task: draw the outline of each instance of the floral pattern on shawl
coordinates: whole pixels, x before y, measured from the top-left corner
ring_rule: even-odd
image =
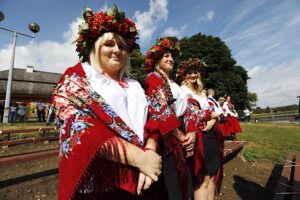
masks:
[[[186,112],[183,117],[183,120],[184,126],[186,130],[184,131],[188,132],[195,131],[196,127],[203,129],[205,125],[206,124],[204,123],[210,119],[210,115],[211,109],[205,110],[201,109],[199,104],[197,100],[196,100],[191,97],[188,98],[188,99]]]
[[[160,135],[162,136],[166,135],[173,130],[174,130],[180,126],[180,122],[176,116],[171,110],[167,102],[167,97],[163,81],[161,77],[158,73],[154,72],[149,74],[146,80],[145,87],[145,91],[147,96],[148,106],[148,121],[146,127],[151,135],[155,138]]]
[[[88,118],[97,118],[94,111],[96,105],[98,107],[103,111],[102,120],[113,130],[120,136],[129,142],[143,145],[143,141],[133,132],[117,114],[110,105],[106,104],[102,96],[101,96],[92,89],[87,79],[79,76],[75,72],[71,76],[65,75],[63,81],[57,85],[52,94],[55,95],[55,99],[53,103],[55,112],[59,120],[60,134],[60,157],[64,156],[68,159],[68,156],[76,146],[81,144],[80,138],[87,128],[94,125],[88,122]]]
[[[172,113],[170,109],[167,104],[166,99],[165,93],[164,89],[160,86],[158,86],[154,91],[147,96],[147,100],[148,102],[149,108],[151,115],[150,117],[156,120],[159,120],[166,121],[166,120]]]

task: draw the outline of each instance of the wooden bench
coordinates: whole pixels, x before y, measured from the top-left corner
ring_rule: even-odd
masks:
[[[286,199],[293,200],[300,200],[300,152],[296,152],[295,154],[293,153],[288,153],[285,161],[279,181],[274,194],[274,200],[288,200]]]
[[[226,162],[228,161],[237,155],[244,146],[247,143],[244,141],[224,141],[224,147],[223,154],[225,163]]]
[[[39,128],[26,129],[10,130],[0,130],[0,134],[2,135],[6,135],[7,136],[7,140],[6,141],[2,141],[0,142],[0,146],[4,147],[4,146],[8,147],[9,146],[20,144],[30,143],[34,142],[49,141],[58,140],[58,136],[47,136],[46,138],[46,132],[52,131],[56,131],[57,129],[54,127],[43,127]],[[34,133],[32,132],[40,132],[42,133],[42,137],[36,138],[37,137],[32,137],[24,139],[11,140],[11,134]]]
[[[14,164],[18,162],[21,162],[33,160],[45,158],[56,156],[58,156],[59,152],[59,150],[57,149],[49,149],[51,150],[46,150],[34,152],[25,153],[16,155],[6,156],[0,157],[0,164],[1,166],[6,165]]]

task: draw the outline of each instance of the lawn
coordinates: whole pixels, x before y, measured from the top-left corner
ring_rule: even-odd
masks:
[[[252,124],[241,123],[242,129],[243,130],[242,134],[238,134],[238,139],[247,141],[247,143],[243,150],[243,155],[248,161],[257,162],[266,162],[277,163],[282,164],[288,152],[300,151],[300,125],[296,124],[283,124],[261,123],[250,123]]]
[[[53,126],[53,122],[51,126],[47,126],[45,122],[26,122],[28,123],[23,123],[5,124],[0,124],[0,130],[11,130],[26,129],[30,129],[47,127],[51,127]],[[30,137],[36,136],[41,136],[42,134],[42,132],[32,132],[30,133],[12,134],[11,133],[11,138],[12,140],[23,139]],[[58,135],[58,131],[50,131],[46,133],[46,136],[53,135]],[[0,133],[0,141],[5,140],[6,140],[7,136],[5,135],[2,136]]]

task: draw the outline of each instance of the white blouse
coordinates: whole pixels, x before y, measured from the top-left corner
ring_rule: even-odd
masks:
[[[207,97],[204,97],[197,94],[189,88],[187,86],[183,85],[181,87],[182,91],[184,91],[185,95],[189,97],[191,97],[198,101],[202,110],[208,110],[210,106],[209,105],[207,99]]]
[[[177,117],[179,117],[183,115],[185,113],[187,105],[187,97],[180,87],[174,82],[170,80],[168,80],[173,96],[176,100],[174,103],[174,109]]]
[[[237,114],[234,113],[229,109],[228,102],[224,102],[223,105],[223,109],[225,110],[225,114],[224,114],[227,118],[228,115],[234,117],[238,117]]]
[[[100,73],[93,67],[87,63],[83,63],[82,65],[92,89],[102,96],[107,104],[109,104],[113,109],[120,117],[137,135],[144,142],[144,126],[146,122],[148,110],[146,97],[144,91],[140,85],[138,81],[131,79],[125,79],[126,83],[129,84],[125,88],[121,87],[119,83],[111,78],[107,77]]]

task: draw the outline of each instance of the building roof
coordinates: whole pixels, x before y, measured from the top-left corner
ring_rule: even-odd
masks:
[[[14,68],[13,73],[12,90],[11,99],[25,99],[29,100],[40,99],[50,99],[51,92],[53,88],[60,78],[61,74],[57,73],[54,73],[38,71],[33,70],[23,69]],[[0,99],[5,99],[8,75],[9,70],[0,71]]]

